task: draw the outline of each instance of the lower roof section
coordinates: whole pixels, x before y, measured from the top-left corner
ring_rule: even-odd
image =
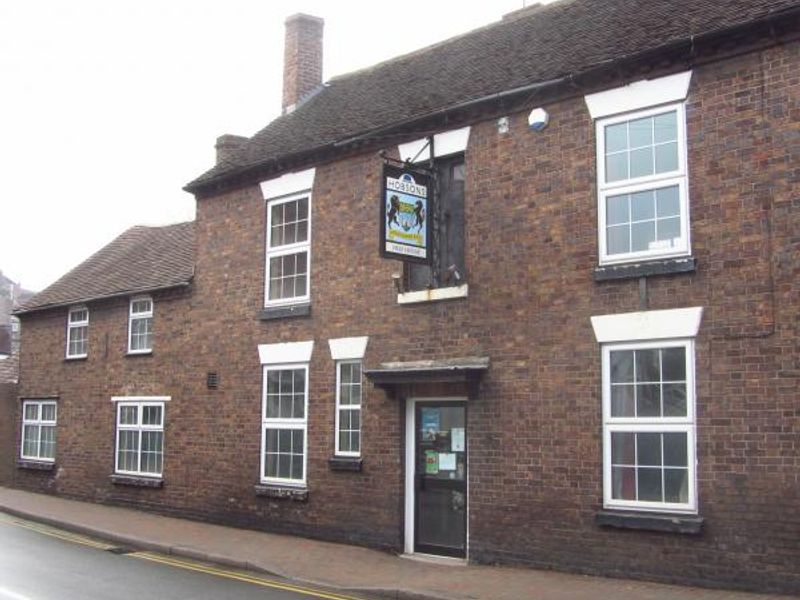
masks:
[[[489,357],[463,357],[449,359],[383,363],[377,368],[364,370],[364,374],[375,386],[385,390],[391,397],[402,397],[398,390],[407,386],[423,383],[465,384],[473,396],[478,384],[488,370],[490,362]]]

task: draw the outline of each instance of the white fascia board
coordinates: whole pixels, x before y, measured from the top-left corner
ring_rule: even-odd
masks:
[[[470,126],[458,129],[444,132],[434,135],[434,158],[445,156],[461,152],[465,152],[468,142],[470,131]],[[398,149],[401,161],[409,161],[413,159],[417,163],[426,161],[430,159],[430,150],[420,153],[428,142],[428,138],[421,138],[421,139],[398,145]]]
[[[688,94],[688,89],[692,74],[690,70],[683,72],[655,79],[638,81],[624,86],[584,96],[585,102],[593,120],[611,115],[629,112],[663,104],[685,100]]]
[[[265,344],[258,345],[260,362],[263,365],[297,363],[306,363],[310,361],[314,343],[313,340],[310,341],[283,343]]]
[[[598,343],[685,338],[693,338],[697,336],[702,316],[703,306],[677,309],[645,311],[610,315],[592,316],[591,320],[595,335]]]
[[[353,337],[328,339],[332,360],[350,360],[363,359],[369,338],[365,337]]]
[[[261,182],[261,186],[262,194],[265,200],[269,200],[293,194],[311,190],[313,186],[315,171],[315,167],[307,170],[283,174],[276,178]]]

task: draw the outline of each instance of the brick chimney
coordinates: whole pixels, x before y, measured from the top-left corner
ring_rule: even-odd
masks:
[[[235,162],[235,158],[239,149],[243,147],[249,140],[249,138],[231,134],[225,134],[218,137],[215,145],[216,155],[216,165]]]
[[[285,114],[292,111],[302,99],[322,84],[322,46],[324,21],[320,18],[304,14],[298,13],[287,18],[285,22],[285,43],[282,112]]]

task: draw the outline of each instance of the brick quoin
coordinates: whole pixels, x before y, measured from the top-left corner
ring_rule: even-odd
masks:
[[[64,361],[66,308],[23,316],[21,396],[59,396],[57,468],[53,473],[16,469],[15,486],[84,500],[140,507],[167,514],[401,551],[403,546],[404,406],[377,387],[364,383],[362,472],[334,472],[327,463],[334,453],[335,370],[327,339],[369,335],[365,366],[420,357],[491,356],[491,367],[469,405],[469,557],[472,562],[500,563],[675,582],[800,593],[800,413],[798,409],[800,282],[800,142],[800,45],[778,46],[695,68],[686,105],[692,249],[697,262],[696,272],[647,278],[649,309],[705,307],[696,349],[697,469],[699,511],[706,524],[697,536],[598,527],[593,519],[603,505],[602,472],[601,358],[589,317],[640,310],[639,283],[634,279],[596,283],[591,275],[598,262],[594,126],[581,95],[547,104],[551,124],[540,134],[529,131],[526,111],[510,114],[510,132],[500,136],[494,118],[473,124],[466,153],[466,260],[470,297],[450,302],[398,306],[392,276],[401,266],[377,255],[377,194],[383,161],[372,151],[317,165],[314,183],[310,317],[263,321],[265,203],[257,184],[197,199],[195,276],[190,290],[154,294],[155,340],[152,356],[126,357],[127,298],[93,303],[87,360]],[[258,497],[262,380],[258,344],[315,340],[310,367],[307,503]],[[114,395],[171,395],[166,407],[163,489],[147,489],[113,485]],[[219,373],[219,389],[206,388],[207,372]]]

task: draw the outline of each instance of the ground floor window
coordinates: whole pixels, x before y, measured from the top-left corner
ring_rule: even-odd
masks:
[[[362,398],[361,361],[338,361],[337,366],[337,391],[336,398],[337,402],[336,425],[336,454],[342,456],[360,457],[361,447],[361,410]]]
[[[668,511],[696,512],[695,471],[695,451],[694,346],[693,340],[664,340],[658,342],[607,344],[603,346],[604,482],[605,507]]]
[[[23,404],[21,459],[51,462],[55,460],[55,434],[57,414],[56,401],[26,400]]]
[[[268,483],[299,485],[306,485],[308,375],[308,365],[282,365],[278,367],[265,366],[263,379],[261,482]]]
[[[124,474],[152,476],[161,476],[163,468],[164,440],[164,419],[165,405],[163,401],[143,400],[126,400],[117,402],[116,432],[116,452],[115,469],[117,473]]]

